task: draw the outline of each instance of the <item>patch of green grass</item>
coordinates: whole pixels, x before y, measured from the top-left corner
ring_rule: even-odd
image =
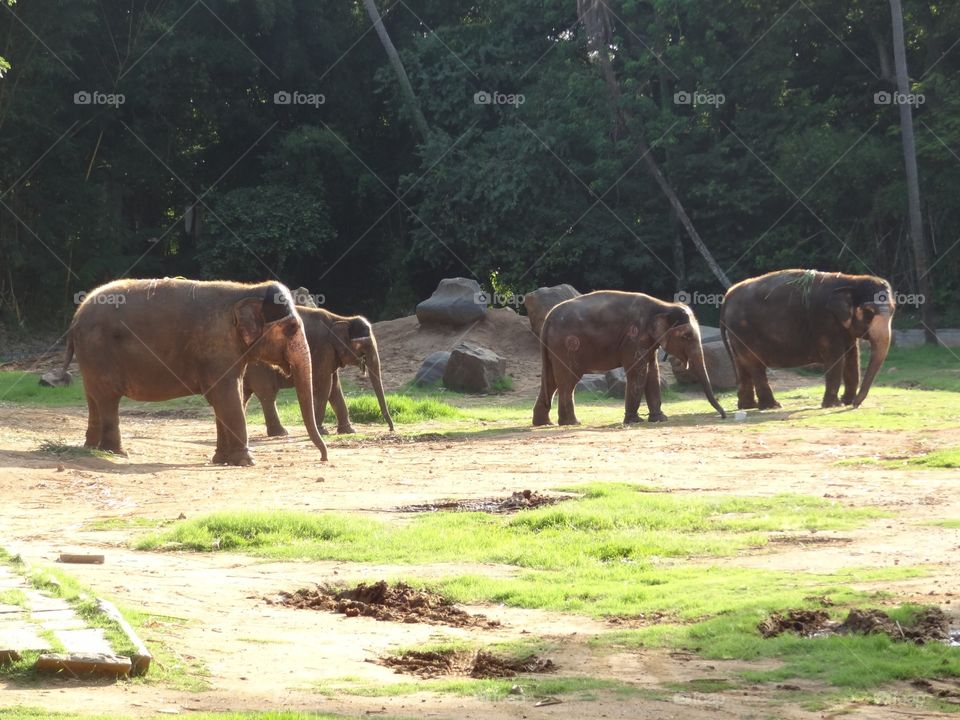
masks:
[[[891,348],[883,367],[877,377],[875,385],[894,387],[960,392],[960,364],[957,349],[925,345],[917,348]],[[863,365],[867,362],[865,357]]]
[[[930,525],[942,527],[950,529],[960,529],[960,519],[947,519],[943,520],[934,521],[929,523]]]
[[[951,448],[906,458],[901,457],[895,458],[869,457],[854,458],[838,461],[837,465],[879,465],[894,468],[902,468],[914,466],[938,469],[953,469],[960,468],[960,448]]]
[[[845,529],[882,514],[871,509],[848,509],[826,500],[804,496],[744,497],[700,494],[694,495],[647,492],[626,484],[599,484],[576,488],[584,497],[506,517],[475,513],[424,513],[402,523],[338,514],[318,514],[277,511],[222,512],[181,522],[164,531],[147,536],[137,543],[137,549],[237,550],[274,558],[336,559],[360,562],[409,563],[434,562],[487,562],[542,569],[598,567],[628,563],[644,568],[656,557],[723,556],[766,543],[765,533],[807,529]]]
[[[893,641],[885,635],[833,635],[809,638],[790,633],[766,639],[757,632],[757,624],[771,612],[811,605],[794,591],[761,592],[758,596],[729,611],[693,625],[670,624],[620,632],[602,638],[602,642],[629,647],[637,646],[683,648],[708,658],[750,660],[774,658],[782,663],[774,669],[755,670],[742,673],[745,680],[756,682],[774,682],[802,678],[821,681],[833,686],[848,688],[871,688],[896,680],[960,676],[960,649],[937,643],[921,645]],[[838,588],[835,592],[822,593],[839,603],[831,612],[838,619],[846,615],[845,605],[868,602],[864,594]],[[919,611],[917,606],[905,605],[886,612],[904,625]]]
[[[71,385],[64,387],[45,387],[39,385],[40,373],[36,372],[0,372],[0,402],[28,404],[36,406],[85,406],[86,402],[81,378],[76,374]]]
[[[370,683],[351,678],[321,682],[313,687],[316,691],[326,696],[349,695],[368,697],[396,697],[428,692],[476,698],[487,701],[502,701],[510,698],[510,689],[518,684],[524,691],[524,697],[529,698],[576,695],[580,700],[593,700],[598,692],[611,693],[622,698],[643,694],[643,690],[627,683],[610,680],[577,676],[571,677],[488,679],[457,678],[453,679],[421,680],[395,683]]]

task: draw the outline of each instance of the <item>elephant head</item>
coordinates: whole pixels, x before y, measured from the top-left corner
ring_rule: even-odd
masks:
[[[317,426],[314,411],[312,371],[312,360],[302,321],[296,311],[288,290],[284,286],[276,285],[270,288],[265,297],[245,298],[234,305],[235,321],[240,339],[246,349],[244,358],[248,362],[259,362],[278,367],[292,378],[305,426],[312,441],[321,451],[323,460],[327,460],[327,449]]]
[[[879,278],[865,276],[859,277],[855,276],[850,279],[856,281],[833,290],[827,304],[828,309],[857,342],[861,338],[869,340],[871,351],[871,357],[858,392],[853,401],[853,407],[859,407],[865,399],[889,351],[892,339],[892,320],[895,309],[895,298],[888,282]]]
[[[334,322],[333,329],[336,350],[341,366],[359,366],[363,375],[369,371],[370,381],[379,404],[382,415],[389,427],[390,431],[394,431],[394,425],[386,403],[382,383],[380,360],[376,341],[369,322],[365,318],[357,316],[350,319]]]
[[[684,369],[690,369],[697,377],[708,401],[718,412],[722,418],[726,418],[726,413],[715,397],[704,360],[699,324],[693,314],[688,308],[679,305],[665,313],[658,314],[654,320],[654,334],[659,346],[667,353],[676,358],[684,365]]]

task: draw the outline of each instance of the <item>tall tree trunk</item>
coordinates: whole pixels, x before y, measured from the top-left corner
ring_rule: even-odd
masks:
[[[430,135],[429,127],[414,93],[401,59],[388,34],[374,0],[363,0],[363,4],[373,24],[399,82],[401,93],[421,137],[421,141],[425,141]]]
[[[597,57],[608,93],[614,119],[614,136],[619,137],[627,132],[630,113],[621,107],[621,96],[619,84],[609,58],[608,42],[611,29],[610,12],[603,0],[578,0],[578,12],[587,34],[589,50]],[[694,245],[724,288],[729,288],[731,283],[699,235],[676,193],[662,172],[642,134],[637,134],[635,141],[647,170],[663,192]]]
[[[930,269],[923,234],[918,175],[912,117],[912,105],[905,101],[910,90],[905,51],[903,16],[900,0],[890,0],[892,20],[894,61],[897,83],[900,99],[898,103],[908,196],[910,237],[918,283],[918,292],[923,295],[925,301],[920,307],[921,319],[925,329],[925,336],[927,344],[936,344],[937,340],[931,306],[932,299],[930,277]]]

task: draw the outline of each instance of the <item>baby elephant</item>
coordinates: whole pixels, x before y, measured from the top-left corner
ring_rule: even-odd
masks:
[[[638,412],[642,391],[645,395],[651,423],[667,420],[661,409],[661,398],[656,350],[659,346],[692,369],[699,379],[706,397],[723,419],[727,416],[714,395],[704,361],[698,324],[691,310],[683,304],[665,302],[644,294],[615,291],[597,291],[559,303],[548,312],[541,328],[541,390],[532,414],[534,426],[550,424],[549,413],[554,393],[559,392],[559,425],[579,424],[575,414],[574,401],[575,387],[584,374],[623,367],[626,373],[625,423],[641,422]]]
[[[316,423],[322,434],[326,434],[323,424],[328,400],[333,407],[337,420],[338,433],[354,433],[339,379],[339,369],[347,365],[360,367],[363,372],[368,371],[383,416],[392,432],[394,426],[385,401],[382,384],[380,360],[376,341],[369,322],[361,316],[340,316],[323,309],[298,306],[297,310],[303,322],[307,342],[311,352]],[[288,433],[280,421],[276,406],[276,397],[280,389],[293,387],[293,379],[274,367],[263,364],[252,364],[247,367],[243,385],[244,403],[255,393],[263,409],[268,436],[283,436]]]

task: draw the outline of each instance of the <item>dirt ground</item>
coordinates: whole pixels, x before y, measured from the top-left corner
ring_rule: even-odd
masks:
[[[145,629],[146,644],[162,640],[184,660],[203,664],[210,690],[195,692],[141,683],[98,684],[53,679],[31,687],[1,684],[3,706],[24,705],[59,711],[106,712],[137,716],[201,710],[283,709],[446,718],[556,718],[821,717],[790,704],[772,684],[707,695],[666,691],[666,696],[580,700],[568,695],[561,704],[535,708],[535,698],[513,697],[503,702],[429,694],[390,698],[326,697],[315,690],[318,682],[347,677],[382,683],[411,680],[374,661],[390,651],[447,636],[492,642],[541,635],[560,640],[548,656],[559,674],[612,678],[663,692],[665,684],[734,675],[744,663],[707,661],[684,653],[649,650],[595,654],[585,646],[588,638],[618,626],[591,618],[494,606],[463,608],[499,622],[482,627],[441,627],[298,609],[265,601],[276,592],[334,582],[369,582],[411,572],[409,567],[363,566],[334,562],[269,562],[233,554],[141,553],[126,548],[136,530],[91,531],[86,523],[103,518],[176,518],[225,509],[274,508],[346,511],[398,521],[394,508],[453,499],[505,497],[523,489],[538,492],[588,481],[632,481],[654,484],[674,491],[744,494],[802,493],[833,498],[848,506],[880,505],[896,514],[849,532],[782,538],[765,551],[712,562],[819,573],[852,566],[927,565],[931,576],[889,585],[900,598],[941,605],[949,614],[960,599],[960,531],[922,524],[934,518],[960,517],[956,472],[837,466],[836,460],[880,453],[894,455],[960,444],[960,428],[927,428],[910,433],[791,428],[790,432],[762,432],[728,421],[689,427],[530,429],[471,439],[392,444],[382,434],[358,447],[332,448],[326,465],[301,430],[288,438],[267,439],[261,427],[250,426],[255,468],[211,467],[215,436],[212,418],[125,411],[120,420],[129,459],[58,458],[37,451],[42,441],[83,442],[85,411],[0,405],[0,496],[4,499],[0,545],[34,563],[48,563],[66,551],[104,553],[106,564],[65,567],[84,584],[125,606],[169,617]],[[854,717],[931,716],[902,704],[844,708]],[[509,566],[417,567],[420,579],[464,571],[496,575],[514,572]],[[357,428],[375,434],[379,426]]]

